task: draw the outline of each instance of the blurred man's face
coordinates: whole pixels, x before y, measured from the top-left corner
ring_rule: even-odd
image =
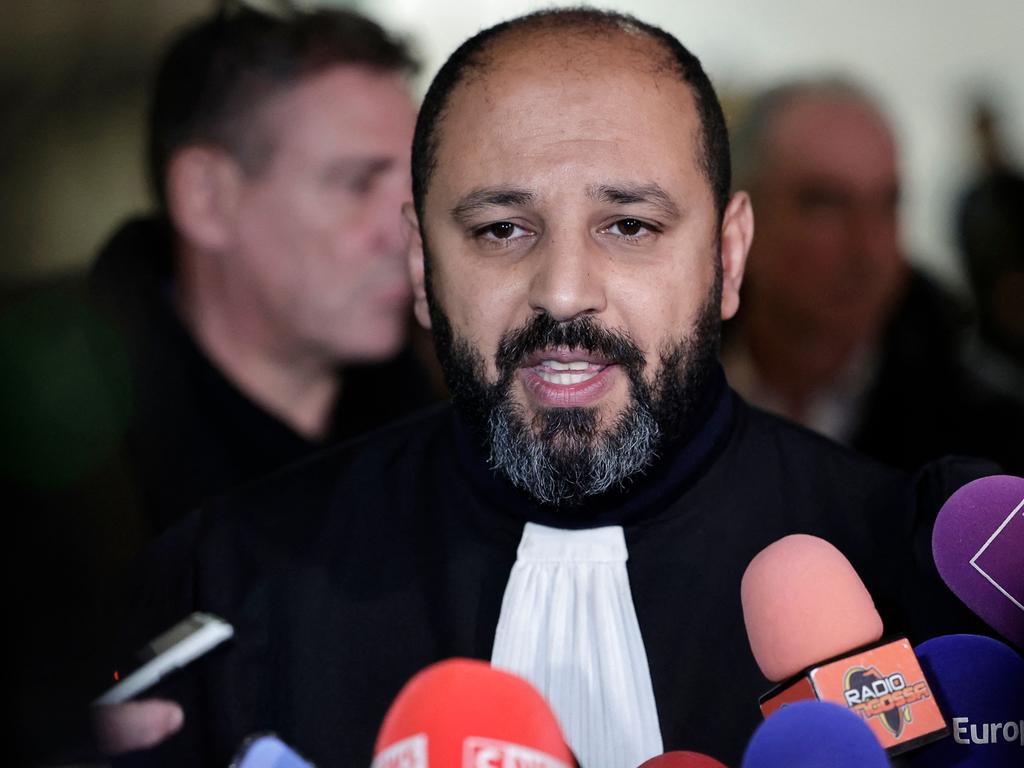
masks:
[[[715,363],[720,310],[716,271],[718,222],[709,185],[697,164],[698,119],[690,90],[670,71],[656,71],[626,41],[593,39],[548,44],[532,39],[522,48],[503,41],[494,54],[497,63],[470,77],[455,90],[440,128],[437,164],[423,206],[433,326],[449,384],[459,403],[488,429],[492,461],[522,487],[548,503],[573,503],[618,483],[650,462],[663,434],[683,413],[700,377]],[[425,302],[417,299],[417,316],[429,324]]]
[[[405,260],[405,230],[401,222],[401,204],[410,198],[409,148],[416,114],[401,76],[341,65],[301,81],[298,85],[272,97],[255,117],[272,140],[268,165],[242,182],[234,244],[228,265],[235,290],[244,291],[253,309],[272,325],[283,353],[306,352],[340,362],[374,360],[394,354],[404,339],[410,291]]]
[[[864,341],[880,327],[899,290],[905,267],[898,244],[898,208],[899,184],[893,140],[883,120],[868,107],[851,99],[806,97],[784,108],[769,130],[762,149],[763,162],[752,190],[758,217],[758,230],[751,253],[752,304],[758,311],[779,313],[795,326],[814,327],[842,338]]]

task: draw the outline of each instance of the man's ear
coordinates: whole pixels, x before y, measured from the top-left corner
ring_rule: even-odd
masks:
[[[200,249],[218,251],[228,247],[233,236],[234,222],[242,180],[242,171],[235,160],[223,150],[204,146],[188,146],[173,154],[168,164],[166,176],[166,193],[168,212],[175,229],[183,239]]]
[[[413,290],[414,312],[417,319],[424,328],[430,330],[431,324],[425,285],[425,256],[423,242],[417,215],[413,203],[407,202],[402,205],[402,215],[408,229],[408,267]]]
[[[739,309],[740,293],[747,257],[754,234],[754,218],[750,199],[747,193],[742,191],[732,195],[723,217],[720,247],[720,257],[722,261],[722,285],[721,318],[727,320],[733,317]]]

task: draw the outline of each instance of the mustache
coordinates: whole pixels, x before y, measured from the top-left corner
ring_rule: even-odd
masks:
[[[505,334],[501,338],[496,356],[496,366],[502,377],[511,377],[530,355],[541,350],[559,347],[598,353],[631,370],[640,370],[645,362],[643,352],[627,332],[603,327],[592,316],[584,315],[565,322],[556,320],[547,312],[536,315],[521,327]]]

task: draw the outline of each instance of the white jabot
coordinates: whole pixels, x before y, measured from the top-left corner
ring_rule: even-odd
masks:
[[[647,658],[631,595],[626,568],[627,553],[623,529],[618,526],[584,530],[561,530],[529,523],[525,527],[501,607],[492,656],[493,666],[521,675],[538,688],[553,707],[570,746],[584,768],[632,768],[664,752]]]

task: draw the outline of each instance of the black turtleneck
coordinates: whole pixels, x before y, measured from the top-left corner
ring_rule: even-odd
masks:
[[[344,380],[324,440],[309,440],[244,393],[204,354],[182,322],[174,305],[175,279],[174,233],[166,220],[155,218],[131,220],[116,233],[97,259],[89,278],[91,293],[123,338],[128,364],[120,371],[131,380],[117,383],[132,392],[133,409],[125,439],[126,455],[149,530],[161,532],[209,497],[258,478],[306,456],[325,445],[336,443],[405,415],[437,399],[424,371],[409,350],[382,364],[340,366],[337,373]]]

